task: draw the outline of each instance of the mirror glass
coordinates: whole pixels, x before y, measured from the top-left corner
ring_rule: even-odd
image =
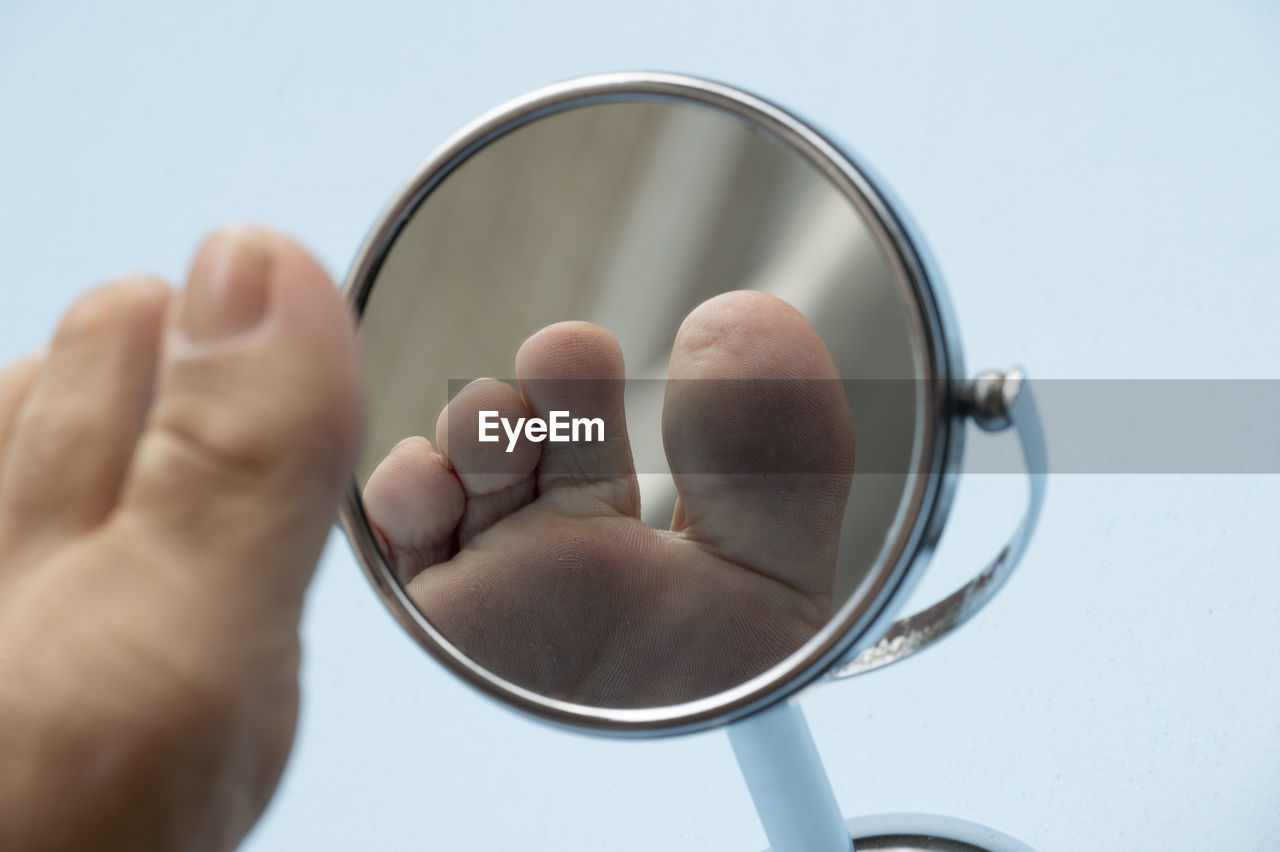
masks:
[[[361,333],[371,380],[371,416],[357,475],[367,518],[396,582],[450,645],[498,678],[543,696],[594,707],[645,708],[695,701],[732,688],[786,661],[857,597],[898,536],[920,438],[925,346],[909,286],[894,273],[864,216],[808,158],[736,115],[707,105],[670,99],[635,99],[570,106],[519,124],[473,151],[417,201],[383,256],[363,302]]]

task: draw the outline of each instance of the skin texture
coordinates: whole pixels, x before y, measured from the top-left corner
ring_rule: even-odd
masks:
[[[654,530],[640,521],[639,494],[624,417],[622,352],[612,334],[586,322],[551,325],[524,341],[514,360],[520,391],[495,380],[480,380],[462,389],[438,418],[435,445],[422,437],[407,439],[395,447],[370,478],[363,496],[370,519],[408,595],[453,644],[497,674],[537,692],[599,706],[637,707],[693,701],[742,682],[787,657],[826,623],[831,614],[839,532],[852,479],[855,436],[849,406],[830,356],[808,320],[784,302],[766,293],[746,291],[719,295],[690,312],[674,339],[663,416],[663,439],[679,495],[669,530]],[[568,409],[575,417],[602,417],[607,428],[604,443],[521,443],[508,455],[505,442],[480,443],[476,427],[480,410],[496,410],[510,420]]]
[[[151,278],[130,278],[93,291],[71,307],[48,348],[0,373],[0,756],[0,848],[20,850],[225,850],[236,846],[266,805],[290,750],[297,714],[298,624],[305,590],[330,527],[358,442],[363,398],[358,351],[349,314],[320,265],[288,239],[259,229],[235,228],[211,236],[196,256],[183,293]]]

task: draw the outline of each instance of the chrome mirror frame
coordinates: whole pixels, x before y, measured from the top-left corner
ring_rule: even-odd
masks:
[[[920,360],[930,371],[917,392],[922,402],[908,495],[898,513],[891,542],[861,585],[826,626],[784,662],[729,690],[684,704],[640,709],[593,707],[545,697],[496,676],[461,653],[436,630],[408,599],[381,553],[363,510],[358,486],[353,478],[341,510],[342,525],[362,566],[385,605],[413,638],[455,675],[499,701],[541,721],[575,730],[614,736],[661,736],[694,732],[733,722],[784,700],[824,676],[843,677],[877,668],[915,653],[949,632],[988,602],[1017,563],[1038,514],[1043,477],[1033,475],[1031,508],[1012,545],[984,572],[946,600],[917,615],[892,624],[895,613],[921,575],[940,536],[951,505],[962,454],[966,417],[973,416],[986,428],[1017,424],[1025,446],[1042,446],[1030,394],[1019,373],[981,377],[972,384],[965,380],[958,338],[938,275],[900,207],[856,158],[804,122],[775,105],[730,86],[683,75],[631,71],[582,77],[540,89],[504,104],[463,128],[430,156],[379,219],[360,250],[344,283],[343,294],[360,317],[385,257],[401,230],[437,185],[481,147],[533,121],[566,110],[597,103],[639,100],[675,101],[717,109],[766,134],[806,159],[858,209],[897,279],[908,287]]]

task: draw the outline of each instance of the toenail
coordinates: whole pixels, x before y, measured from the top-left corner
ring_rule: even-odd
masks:
[[[229,337],[250,330],[261,320],[266,311],[271,255],[263,242],[249,229],[234,227],[220,230],[208,239],[199,251],[193,263],[182,301],[180,319],[183,330],[190,339],[200,341]]]

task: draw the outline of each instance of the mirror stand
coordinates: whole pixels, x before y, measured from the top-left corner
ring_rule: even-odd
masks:
[[[771,852],[848,852],[852,847],[849,833],[802,710],[795,701],[785,701],[729,726],[727,730],[732,747],[771,846]]]
[[[769,852],[964,852],[1034,852],[1025,844],[978,824],[954,818],[923,814],[885,814],[844,820],[801,707],[794,701],[785,701],[727,727],[729,739],[770,844]]]
[[[770,844],[770,852],[984,852],[1032,852],[1031,848],[1001,833],[962,819],[923,814],[885,814],[844,820],[804,715],[796,700],[786,700],[729,726],[727,734]],[[1014,427],[1030,481],[1027,511],[1007,546],[971,583],[933,607],[894,625],[884,639],[829,676],[836,680],[869,671],[905,658],[960,625],[992,597],[1020,559],[1038,519],[1045,495],[1046,452],[1038,412],[1021,370],[984,374],[970,388],[971,415],[982,429],[995,432]]]

